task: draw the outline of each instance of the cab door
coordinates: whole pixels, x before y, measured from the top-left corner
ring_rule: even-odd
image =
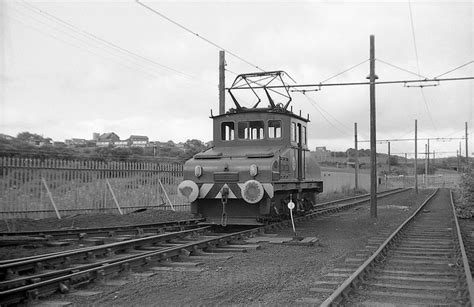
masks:
[[[291,138],[293,151],[292,164],[293,169],[295,178],[300,181],[305,178],[305,153],[304,146],[306,142],[306,127],[300,123],[292,122],[291,125]]]
[[[303,147],[303,137],[304,139],[303,132],[303,128],[300,122],[297,125],[297,151],[296,155],[297,163],[297,179],[300,181],[304,179],[304,168],[305,170],[304,163],[305,163]]]

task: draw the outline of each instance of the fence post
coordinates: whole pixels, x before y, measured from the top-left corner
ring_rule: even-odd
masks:
[[[164,188],[164,187],[160,179],[158,178],[159,183],[162,189],[164,194],[165,194],[165,196],[167,199],[170,205],[172,210],[175,211],[175,209],[171,201],[170,200],[166,191]]]
[[[110,184],[108,179],[106,179],[106,183],[110,191],[116,205],[120,214],[123,215],[123,213],[120,207],[113,190]]]
[[[46,189],[47,193],[48,196],[53,206],[56,213],[58,219],[61,219],[61,217],[57,207],[54,201],[51,193],[45,180],[43,176],[41,179]]]

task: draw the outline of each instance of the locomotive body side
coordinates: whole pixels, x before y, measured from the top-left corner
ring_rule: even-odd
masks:
[[[310,159],[307,146],[306,125],[308,120],[287,111],[266,109],[246,109],[213,117],[213,135],[214,147],[196,155],[184,164],[184,180],[178,188],[181,195],[190,202],[193,213],[205,217],[207,223],[224,225],[231,224],[260,224],[275,219],[279,219],[289,213],[286,204],[291,200],[297,204],[297,209],[302,211],[312,206],[315,202],[316,194],[322,192],[322,185],[320,169],[316,162]]]

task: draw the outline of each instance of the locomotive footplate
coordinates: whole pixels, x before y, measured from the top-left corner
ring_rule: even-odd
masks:
[[[256,226],[263,225],[265,224],[259,221],[258,221],[254,218],[250,218],[240,217],[242,218],[236,217],[227,217],[227,225],[248,225],[250,226],[254,225]],[[201,224],[204,225],[219,225],[223,226],[221,223],[221,218],[217,217],[216,218],[212,217],[206,217],[206,220]]]
[[[279,191],[300,190],[312,190],[319,193],[323,191],[323,181],[305,181],[301,182],[293,181],[279,181],[273,183],[274,188],[275,192]]]

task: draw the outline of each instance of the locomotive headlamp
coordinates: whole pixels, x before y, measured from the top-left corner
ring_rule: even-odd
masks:
[[[246,181],[241,189],[243,199],[248,203],[253,204],[257,203],[263,198],[264,194],[264,189],[261,183],[255,180],[250,180]]]
[[[198,179],[201,175],[202,177],[202,173],[203,171],[202,166],[198,165],[196,166],[195,167],[195,175]]]
[[[196,200],[199,194],[199,189],[196,183],[190,180],[186,180],[182,182],[181,182],[178,187],[178,194],[186,201],[190,203]]]
[[[249,171],[251,176],[254,177],[258,174],[258,169],[257,165],[253,164],[250,166],[250,170]]]

